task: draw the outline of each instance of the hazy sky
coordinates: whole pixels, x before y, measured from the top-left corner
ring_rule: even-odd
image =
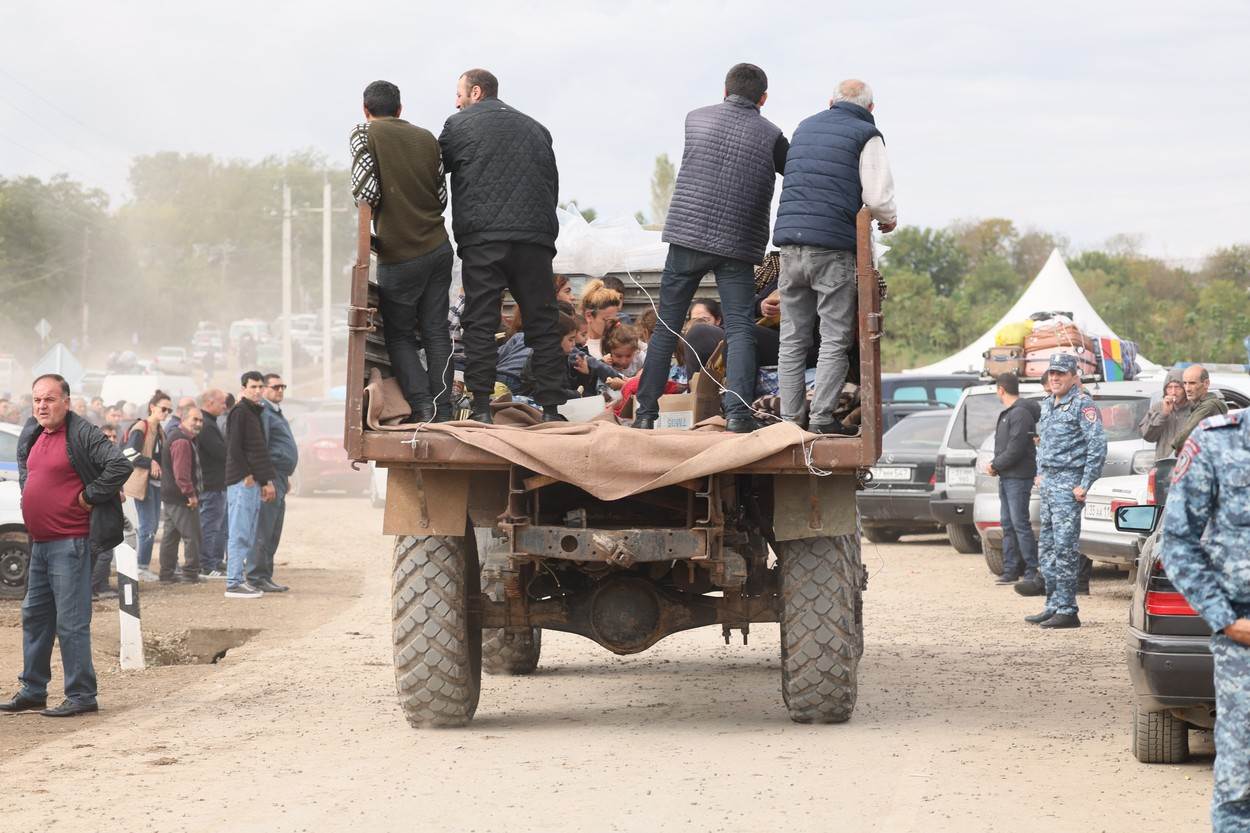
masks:
[[[870,81],[894,170],[901,223],[939,226],[960,218],[1006,216],[1022,227],[1061,232],[1080,249],[1119,233],[1139,234],[1148,252],[1184,259],[1232,242],[1250,242],[1250,103],[1250,18],[1243,3],[1217,0],[1188,8],[1176,3],[1051,2],[1046,4],[602,2],[555,3],[291,2],[46,2],[5,3],[0,11],[0,176],[68,174],[124,199],[129,158],[165,149],[252,158],[312,147],[346,163],[346,138],[366,82],[383,77],[401,85],[407,119],[437,132],[452,109],[455,78],[466,68],[485,65],[501,78],[501,99],[541,120],[554,134],[564,200],[574,198],[606,215],[649,211],[649,180],[657,153],[680,159],[684,113],[721,97],[724,72],[736,61],[757,62],[771,78],[765,115],[790,134],[800,119],[824,107],[837,80],[854,75]]]

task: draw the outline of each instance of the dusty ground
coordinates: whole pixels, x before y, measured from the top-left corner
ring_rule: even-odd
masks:
[[[545,634],[541,673],[529,678],[486,678],[477,719],[467,730],[418,732],[408,729],[395,705],[389,643],[389,541],[379,534],[381,516],[361,500],[316,498],[292,501],[279,578],[295,587],[287,596],[226,603],[217,585],[153,590],[143,596],[145,629],[166,637],[189,627],[260,628],[260,633],[213,665],[165,666],[129,675],[116,670],[116,608],[96,607],[102,713],[66,722],[30,716],[0,717],[0,778],[4,784],[3,831],[384,831],[656,831],[1139,831],[1205,829],[1210,782],[1210,739],[1195,737],[1196,760],[1184,766],[1140,766],[1128,754],[1129,690],[1122,654],[1127,587],[1114,575],[1096,576],[1094,596],[1082,599],[1082,630],[1047,634],[1019,620],[1037,605],[991,583],[979,557],[958,556],[940,539],[866,548],[872,575],[866,605],[868,650],[861,665],[859,705],[853,721],[837,727],[790,724],[780,703],[776,627],[755,626],[749,647],[723,645],[718,628],[677,635],[638,657],[618,658],[575,636]],[[16,605],[0,602],[0,671],[6,697],[20,661]]]

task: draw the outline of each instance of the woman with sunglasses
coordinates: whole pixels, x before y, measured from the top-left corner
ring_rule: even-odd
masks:
[[[140,580],[153,581],[159,578],[149,569],[161,508],[161,468],[159,463],[165,440],[162,423],[172,412],[171,396],[158,389],[149,401],[147,418],[136,421],[129,430],[123,448],[123,455],[138,469],[146,469],[148,473],[145,498],[135,497],[135,505],[138,518],[138,542],[137,551]],[[149,435],[153,438],[149,444]]]

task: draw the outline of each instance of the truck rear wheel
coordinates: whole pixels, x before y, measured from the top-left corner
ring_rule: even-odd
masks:
[[[472,537],[436,536],[424,537],[402,536],[395,539],[392,612],[395,671],[399,701],[409,723],[416,728],[465,726],[472,718],[478,705],[481,675],[482,639],[479,606],[476,602],[480,584],[476,546]]]
[[[981,551],[980,538],[974,526],[969,524],[948,524],[946,528],[950,543],[956,551],[962,554],[973,554]]]
[[[1168,712],[1144,712],[1137,706],[1135,712],[1132,741],[1132,753],[1137,760],[1144,763],[1181,763],[1189,759],[1188,732],[1188,725]]]
[[[986,564],[991,573],[997,576],[1002,576],[1004,568],[1004,552],[1002,548],[993,548],[986,539],[982,538],[981,546]]]
[[[778,542],[777,549],[781,572],[782,603],[781,622],[781,662],[783,698],[792,720],[799,723],[839,723],[850,719],[857,698],[857,664],[863,648],[859,620],[862,571],[858,534]]]
[[[528,675],[535,671],[540,660],[542,632],[540,628],[534,627],[517,632],[510,632],[504,629],[483,629],[482,664],[486,672],[493,675]]]

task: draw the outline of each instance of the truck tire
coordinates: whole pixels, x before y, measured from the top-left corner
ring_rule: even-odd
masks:
[[[894,543],[899,541],[902,533],[898,530],[882,528],[865,527],[864,534],[868,541],[875,543]]]
[[[1137,760],[1143,763],[1182,763],[1189,759],[1188,726],[1169,712],[1144,712],[1138,705],[1135,710],[1132,740],[1132,753]]]
[[[976,530],[975,526],[967,524],[948,524],[946,528],[950,543],[956,551],[962,554],[972,554],[981,552],[980,537]]]
[[[401,536],[395,539],[392,606],[394,659],[398,697],[407,721],[416,728],[465,726],[472,718],[478,705],[481,675],[482,632],[476,599],[480,583],[476,547],[472,537],[438,536],[421,537]]]
[[[30,553],[29,538],[25,532],[0,532],[0,598],[22,599],[25,595],[29,569]]]
[[[533,627],[520,632],[509,633],[506,629],[484,629],[482,644],[482,667],[488,673],[494,675],[528,675],[535,671],[540,660],[542,632],[541,628]]]
[[[988,568],[991,573],[997,576],[1002,576],[1004,568],[1004,552],[1002,548],[993,548],[984,537],[981,541],[981,548]]]
[[[857,695],[857,667],[862,648],[859,619],[862,572],[858,534],[779,542],[777,546],[781,572],[782,607],[781,618],[781,666],[783,699],[794,723],[841,723],[851,718]]]

